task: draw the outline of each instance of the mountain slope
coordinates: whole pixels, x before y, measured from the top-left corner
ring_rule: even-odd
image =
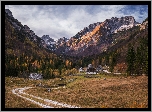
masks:
[[[147,20],[138,26],[134,26],[134,27],[125,31],[114,34],[111,36],[114,38],[113,45],[111,44],[106,51],[101,53],[97,55],[93,55],[82,58],[81,59],[83,63],[81,66],[85,65],[85,66],[89,64],[90,63],[92,63],[95,67],[101,64],[103,66],[108,65],[112,71],[117,72],[122,72],[126,73],[128,66],[127,57],[130,44],[133,47],[135,58],[133,67],[135,67],[134,70],[135,70],[134,73],[139,74],[147,74],[148,70],[148,20]],[[132,56],[131,58],[133,58]],[[141,29],[142,28],[144,29]]]
[[[125,16],[127,17],[115,18],[117,17],[109,19],[105,20],[104,22],[100,22],[92,24],[85,28],[79,32],[74,36],[70,38],[67,42],[59,47],[56,51],[57,55],[58,54],[66,53],[67,55],[74,56],[86,56],[96,54],[98,54],[104,51],[111,45],[114,40],[114,38],[112,38],[112,35],[118,32],[127,30],[135,26],[139,25],[140,24],[135,21],[134,17],[130,16]]]
[[[30,28],[26,25],[23,26],[18,20],[13,17],[9,16],[6,12],[5,14],[5,52],[6,54],[10,52],[7,52],[7,50],[12,51],[10,54],[14,54],[18,56],[19,56],[25,52],[27,52],[27,55],[31,56],[33,54],[29,53],[31,52],[38,54],[35,52],[41,52],[39,51],[43,52],[36,56],[40,57],[42,56],[41,54],[47,55],[48,54],[46,50],[43,47],[45,46],[41,43],[44,43],[44,41],[36,35],[34,33]],[[17,53],[18,52],[20,53]]]
[[[60,76],[61,74],[62,67],[64,67],[65,60],[61,60],[58,56],[50,51],[51,50],[46,49],[46,46],[45,41],[36,35],[34,33],[30,28],[26,25],[23,26],[20,22],[7,12],[9,10],[7,10],[5,14],[5,76],[19,76],[24,77],[22,76],[27,75],[32,72],[41,73],[44,75],[44,78],[53,78],[56,76]]]
[[[99,65],[108,65],[112,67],[121,66],[122,67],[122,63],[126,63],[126,58],[129,44],[133,45],[135,52],[137,52],[137,48],[141,48],[141,44],[145,48],[147,53],[148,46],[146,42],[148,41],[148,18],[141,24],[137,23],[132,16],[130,16],[119,18],[114,18],[108,19],[103,22],[94,23],[85,28],[74,36],[69,39],[64,37],[55,42],[54,40],[47,35],[45,35],[40,38],[26,25],[23,26],[18,20],[13,17],[12,13],[8,10],[6,10],[5,17],[5,58],[6,62],[5,65],[6,69],[5,74],[8,75],[13,74],[11,75],[16,75],[20,74],[24,71],[33,72],[39,72],[44,74],[48,77],[54,77],[54,75],[60,76],[65,70],[65,68],[68,69],[74,68],[85,67],[91,62],[95,67]],[[146,53],[143,57],[147,60]],[[148,60],[142,63],[146,64]],[[127,65],[124,65],[125,71]],[[60,54],[60,57],[56,56]]]

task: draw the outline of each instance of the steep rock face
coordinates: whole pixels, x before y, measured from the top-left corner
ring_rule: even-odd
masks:
[[[112,17],[111,19],[107,19],[103,22],[99,22],[92,24],[91,24],[87,27],[86,27],[75,35],[76,36],[71,37],[68,41],[59,47],[58,46],[57,52],[58,50],[57,54],[66,53],[66,55],[77,56],[86,56],[100,53],[107,50],[108,47],[111,43],[112,45],[113,40],[112,35],[118,32],[127,30],[133,27],[138,25],[139,23],[136,22],[134,18],[135,17],[129,16],[125,16],[127,17],[116,18],[118,17]]]
[[[13,17],[12,13],[9,9],[5,9],[5,12],[11,17]]]
[[[56,50],[56,41],[55,43],[54,39],[50,38],[49,35],[44,35],[40,38],[44,40],[47,48],[48,49],[52,51]]]
[[[58,39],[56,43],[56,49],[55,53],[59,54],[63,54],[67,51],[68,47],[67,41],[68,42],[70,40],[64,37],[59,39]]]
[[[46,48],[46,46],[45,41],[36,35],[35,35],[34,31],[30,30],[30,28],[26,25],[23,26],[18,20],[13,17],[12,13],[9,9],[5,9],[5,16],[7,20],[12,26],[16,32],[16,34],[17,32],[19,36],[24,35],[32,41],[36,43],[39,47],[43,47]],[[22,38],[21,36],[20,38]]]
[[[118,32],[122,32],[131,28],[135,26],[140,26],[141,30],[146,28],[147,26],[148,28],[148,22],[146,22],[146,21],[141,24],[135,21],[134,17],[130,16],[122,17],[121,18],[113,17],[111,19],[107,19],[103,22],[99,22],[91,24],[87,27],[86,27],[75,35],[69,39],[65,38],[66,37],[61,38],[56,41],[53,40],[55,39],[50,38],[49,35],[43,35],[41,38],[36,35],[35,35],[34,31],[30,30],[30,28],[26,25],[23,26],[18,20],[14,18],[10,10],[6,9],[5,12],[6,12],[5,17],[6,15],[9,19],[8,20],[12,25],[14,28],[16,30],[25,35],[32,41],[36,43],[39,47],[43,47],[51,51],[53,51],[57,54],[61,55],[61,54],[65,55],[74,56],[87,56],[101,53],[101,52],[105,51],[109,48],[116,44],[118,40],[124,39],[124,37],[118,36],[112,36],[118,34],[120,33]],[[127,37],[129,36],[125,36],[125,38]]]
[[[57,42],[58,45],[61,45],[67,42],[69,39],[68,39],[64,37],[57,40]]]
[[[148,30],[148,17],[143,23],[138,26],[140,26],[140,30],[143,30],[147,28]]]
[[[134,18],[130,16],[128,16],[119,18],[114,17],[116,18],[112,17],[111,19],[107,19],[105,23],[105,28],[108,28],[108,33],[117,33],[117,31],[121,31],[127,29],[128,29],[134,26],[135,22]]]
[[[81,38],[81,37],[89,32],[93,31],[93,30],[97,25],[101,24],[101,22],[97,22],[97,23],[90,24],[89,26],[84,28],[84,29],[79,32],[74,36],[72,38],[78,39]]]

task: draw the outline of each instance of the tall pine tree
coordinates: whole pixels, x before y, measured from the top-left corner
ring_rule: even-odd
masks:
[[[128,46],[128,50],[126,59],[127,63],[127,72],[129,75],[133,74],[135,70],[135,65],[134,67],[135,63],[135,54],[133,46],[132,47],[130,43]]]

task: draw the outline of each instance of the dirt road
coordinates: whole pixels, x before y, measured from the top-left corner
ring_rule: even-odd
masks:
[[[33,103],[34,103],[42,107],[43,108],[81,108],[79,107],[70,105],[63,103],[59,103],[59,102],[47,99],[43,99],[43,98],[31,95],[24,92],[23,93],[24,90],[32,88],[33,87],[25,87],[23,88],[17,88],[12,90],[12,93],[20,97],[32,102]]]

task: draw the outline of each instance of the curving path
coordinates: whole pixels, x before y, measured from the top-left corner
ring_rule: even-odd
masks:
[[[112,72],[110,72],[107,70],[103,70],[103,72],[110,73]],[[114,74],[122,74],[120,73],[112,73]]]
[[[34,103],[42,107],[43,108],[62,108],[60,107],[65,108],[81,108],[79,107],[70,105],[63,103],[59,103],[59,102],[47,99],[43,99],[43,98],[31,95],[24,92],[23,93],[24,90],[32,88],[33,87],[26,87],[22,88],[17,88],[12,90],[12,93],[20,97],[32,102],[33,103]],[[40,100],[46,103],[47,104],[41,103],[32,99],[33,98],[39,100]],[[22,95],[30,96],[28,97],[26,97]]]

